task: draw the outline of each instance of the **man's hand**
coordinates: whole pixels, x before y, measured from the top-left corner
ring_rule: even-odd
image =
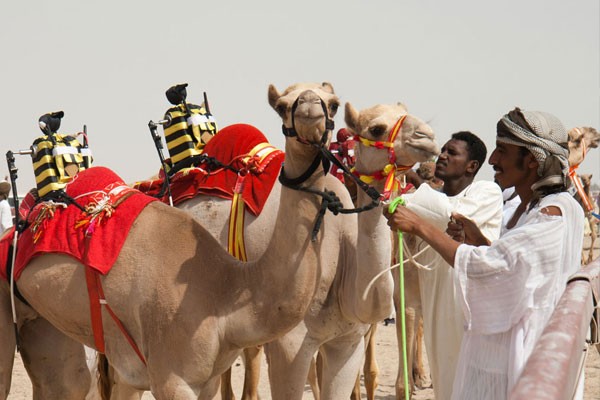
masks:
[[[388,220],[388,225],[393,231],[399,230],[404,233],[417,234],[417,228],[422,222],[421,218],[416,214],[403,206],[398,206],[393,214],[390,214],[387,207],[384,207],[384,215]]]
[[[491,243],[482,233],[474,222],[468,218],[458,213],[452,213],[451,219],[447,227],[446,233],[453,239],[458,242],[476,246],[484,245],[489,246]]]

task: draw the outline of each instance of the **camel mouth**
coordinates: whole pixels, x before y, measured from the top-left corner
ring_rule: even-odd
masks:
[[[294,119],[296,123],[301,123],[302,125],[311,126],[317,125],[324,120],[325,116],[322,112],[321,115],[310,115],[306,116],[306,115],[301,116],[295,115]]]
[[[430,139],[420,139],[418,140],[410,140],[405,143],[412,152],[421,156],[426,160],[430,160],[440,154],[437,145],[432,144]]]

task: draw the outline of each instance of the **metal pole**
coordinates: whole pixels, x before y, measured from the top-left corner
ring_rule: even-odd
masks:
[[[148,124],[149,129],[153,140],[158,153],[161,164],[163,168],[168,195],[169,201],[170,206],[173,206],[173,202],[170,185],[170,181],[169,176],[167,172],[166,163],[162,151],[163,147],[161,137],[157,131],[157,125],[154,121],[150,120]],[[161,124],[168,123],[168,120],[162,120],[157,123]]]

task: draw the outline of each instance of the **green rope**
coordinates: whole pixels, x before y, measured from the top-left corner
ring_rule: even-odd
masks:
[[[407,355],[406,330],[405,309],[404,281],[403,258],[403,235],[402,231],[398,230],[398,250],[399,272],[400,309],[402,345],[402,356],[404,377],[405,397],[406,400],[410,399],[411,388],[409,387],[409,383]],[[388,208],[389,213],[393,214],[399,204],[400,205],[405,206],[405,201],[400,196],[392,200]]]

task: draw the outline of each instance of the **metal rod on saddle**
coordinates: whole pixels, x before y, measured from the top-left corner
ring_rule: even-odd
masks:
[[[163,150],[163,146],[161,137],[158,133],[157,126],[171,123],[169,119],[165,119],[157,122],[150,120],[148,124],[149,129],[153,140],[155,144],[164,173],[164,179],[167,190],[169,201],[170,206],[173,206],[173,200],[171,192],[170,181],[169,175],[167,172],[167,166],[162,150]]]
[[[18,193],[16,184],[18,168],[16,167],[14,154],[18,154],[25,155],[32,154],[32,149],[14,152],[9,150],[6,154],[6,158],[12,187],[15,215],[15,230],[13,235],[11,268],[10,271],[10,290],[11,306],[17,351],[20,351],[20,344],[18,330],[14,291],[14,269],[18,239],[18,235],[24,224],[21,224],[20,218],[19,207]]]
[[[84,154],[84,166],[86,169],[91,167],[91,152],[89,148],[89,143],[87,133],[87,125],[83,124],[83,131],[78,134],[83,136],[83,142],[81,148],[81,152],[83,156]]]

